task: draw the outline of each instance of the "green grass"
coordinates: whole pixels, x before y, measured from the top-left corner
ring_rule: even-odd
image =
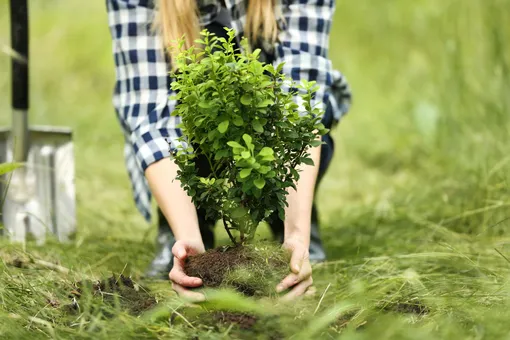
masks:
[[[288,307],[271,301],[256,304],[226,294],[213,299],[209,307],[234,306],[260,313],[260,309],[280,315],[281,326],[263,322],[268,334],[276,329],[289,338],[394,339],[508,339],[510,258],[509,205],[510,142],[508,144],[510,96],[510,16],[508,0],[423,0],[363,1],[339,1],[331,42],[331,55],[335,65],[347,75],[356,95],[353,109],[334,133],[336,144],[335,160],[318,193],[325,242],[330,262],[316,267],[313,275],[319,295]],[[122,157],[123,139],[111,105],[114,70],[104,4],[98,1],[80,2],[51,0],[31,3],[31,123],[71,126],[75,130],[79,232],[75,243],[68,245],[50,243],[40,248],[29,242],[24,249],[0,241],[0,338],[193,338],[207,339],[255,337],[253,333],[227,328],[208,328],[193,320],[191,313],[183,314],[190,325],[181,318],[169,324],[169,313],[180,304],[167,283],[140,282],[155,291],[159,307],[138,317],[96,301],[81,300],[81,314],[67,314],[64,309],[73,282],[84,279],[98,279],[122,272],[137,281],[152,256],[155,227],[147,225],[135,210]],[[0,53],[0,113],[0,123],[10,123],[9,57]],[[0,46],[9,45],[7,0],[0,3]],[[13,259],[26,260],[26,269],[11,266]],[[46,262],[61,265],[60,271],[46,267]],[[217,232],[223,242],[227,240],[221,228]]]

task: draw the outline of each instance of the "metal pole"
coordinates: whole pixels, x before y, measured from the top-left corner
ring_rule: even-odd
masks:
[[[11,32],[11,45],[14,52],[11,63],[12,75],[12,125],[13,129],[12,132],[14,147],[13,160],[16,162],[26,162],[28,157],[29,143],[28,117],[29,99],[29,83],[28,70],[29,44],[28,35],[29,31],[28,20],[28,9],[27,0],[10,0]]]

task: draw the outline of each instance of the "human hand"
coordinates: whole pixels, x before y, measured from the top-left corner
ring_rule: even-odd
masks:
[[[205,252],[205,249],[202,241],[196,242],[179,240],[173,245],[172,252],[174,256],[174,260],[172,269],[169,274],[169,277],[172,282],[172,287],[178,295],[188,300],[195,302],[205,301],[205,296],[200,293],[191,291],[187,288],[193,288],[200,287],[203,283],[201,279],[196,277],[191,277],[185,274],[184,269],[186,257]]]
[[[294,239],[284,240],[283,247],[292,253],[290,263],[291,273],[278,284],[276,289],[278,293],[282,292],[290,288],[290,290],[282,299],[287,301],[292,300],[304,294],[309,295],[314,294],[315,290],[312,286],[313,282],[312,273],[312,268],[309,259],[309,250],[305,243]]]

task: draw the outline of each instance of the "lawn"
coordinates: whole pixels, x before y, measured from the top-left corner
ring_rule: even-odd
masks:
[[[123,138],[111,104],[114,74],[104,1],[75,1],[49,0],[31,3],[31,123],[71,126],[74,131],[79,230],[75,242],[63,246],[52,241],[41,248],[30,242],[23,247],[0,240],[0,339],[60,338],[95,339],[189,338],[202,339],[236,338],[445,339],[508,339],[510,335],[510,250],[509,213],[510,145],[508,137],[510,125],[510,0],[446,0],[338,1],[330,52],[334,65],[346,74],[354,91],[354,108],[333,133],[336,144],[335,160],[318,193],[323,236],[330,261],[313,268],[317,296],[288,305],[273,301],[256,302],[229,294],[212,295],[206,310],[213,311],[229,307],[258,316],[253,328],[247,330],[222,322],[221,313],[210,314],[212,321],[200,316],[199,309],[183,306],[167,282],[147,282],[140,278],[154,251],[155,224],[148,225],[135,209],[123,160]],[[102,280],[121,273],[143,287],[134,295],[118,299],[106,294],[92,298],[84,286],[78,300],[74,283],[84,280]],[[0,113],[0,124],[10,124],[10,58],[3,52],[0,56]],[[9,46],[8,1],[0,1],[0,47]],[[222,228],[216,228],[222,243],[228,240]],[[73,296],[80,309],[69,308],[74,301]]]

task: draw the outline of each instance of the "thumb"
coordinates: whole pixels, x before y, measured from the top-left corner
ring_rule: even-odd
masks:
[[[174,256],[178,258],[180,260],[184,260],[187,256],[187,248],[185,244],[181,241],[177,241],[172,248],[172,252]]]

